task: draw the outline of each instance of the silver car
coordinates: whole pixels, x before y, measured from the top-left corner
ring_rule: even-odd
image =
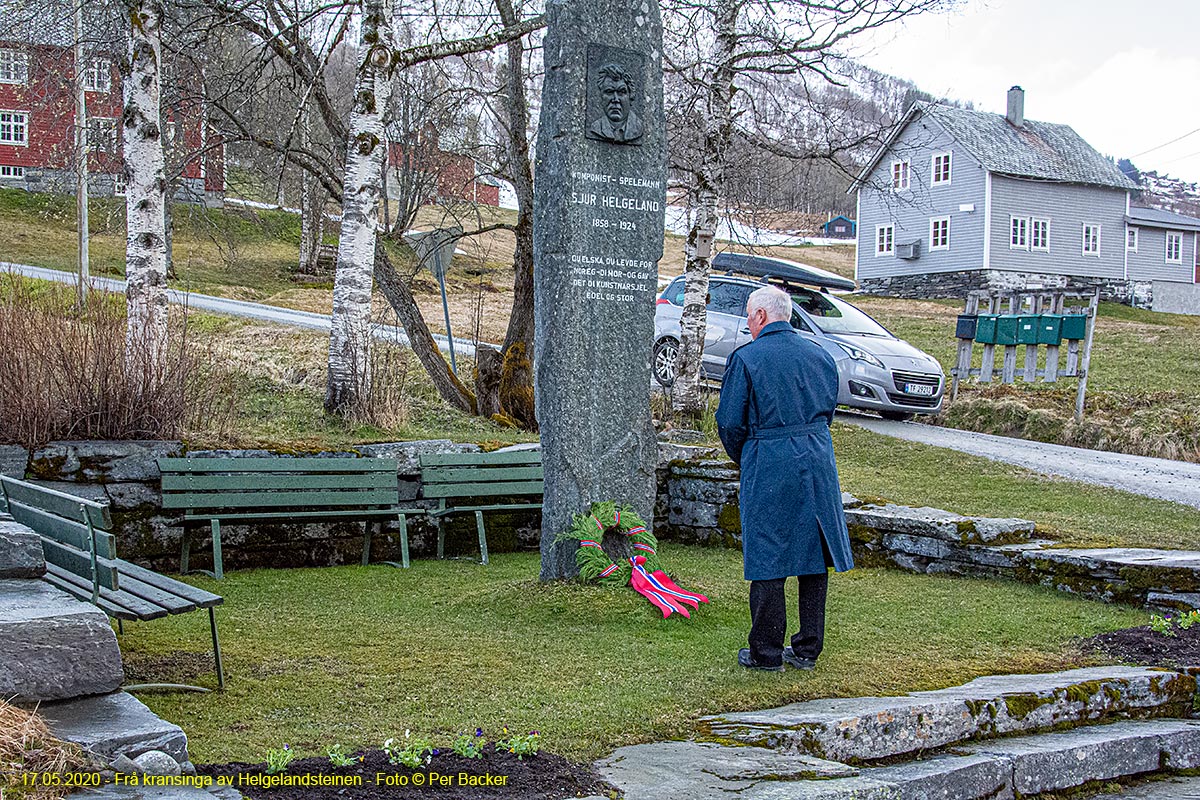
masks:
[[[720,381],[730,352],[751,340],[745,309],[749,294],[767,282],[788,292],[793,299],[792,326],[825,349],[836,360],[839,376],[839,405],[874,411],[889,419],[910,419],[916,414],[936,414],[940,411],[946,382],[938,360],[898,338],[860,309],[829,293],[780,278],[781,267],[776,266],[760,281],[731,275],[711,276],[702,369],[705,377]],[[653,371],[658,383],[667,388],[674,382],[680,335],[680,317],[683,309],[684,277],[674,279],[660,295],[656,305]]]

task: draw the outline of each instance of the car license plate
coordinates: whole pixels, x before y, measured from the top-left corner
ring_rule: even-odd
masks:
[[[936,387],[929,385],[909,383],[905,385],[905,392],[908,394],[924,396],[933,396],[935,392]]]

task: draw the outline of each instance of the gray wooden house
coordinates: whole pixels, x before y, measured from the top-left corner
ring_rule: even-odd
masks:
[[[1014,86],[1008,93],[1007,113],[1002,115],[922,102],[913,105],[850,187],[858,192],[856,277],[863,291],[909,297],[955,297],[972,289],[1101,288],[1104,297],[1173,311],[1200,310],[1197,262],[1200,220],[1131,205],[1137,186],[1068,126],[1024,119],[1024,90]]]

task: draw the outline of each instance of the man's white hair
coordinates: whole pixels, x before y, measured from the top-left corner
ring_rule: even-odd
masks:
[[[792,300],[787,293],[778,288],[770,286],[764,286],[751,293],[748,299],[747,312],[748,316],[760,308],[765,311],[769,322],[784,321],[790,321],[792,313]]]

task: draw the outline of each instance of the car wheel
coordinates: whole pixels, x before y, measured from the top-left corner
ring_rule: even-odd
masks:
[[[679,342],[671,338],[663,338],[654,344],[652,363],[652,370],[656,381],[665,388],[669,388],[673,385],[676,375],[676,364],[679,348]]]
[[[915,417],[915,413],[880,410],[879,414],[885,419],[895,421],[907,421],[911,420]]]

